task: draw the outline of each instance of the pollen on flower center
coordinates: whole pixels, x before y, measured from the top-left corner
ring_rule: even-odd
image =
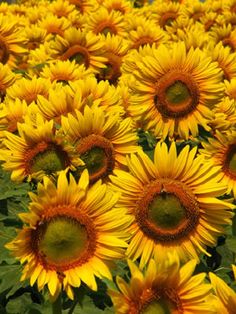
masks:
[[[177,71],[172,71],[167,73],[157,82],[156,87],[156,95],[154,98],[154,102],[157,109],[164,117],[168,118],[172,118],[185,117],[195,109],[199,102],[199,90],[197,85],[190,74]]]
[[[90,180],[92,182],[94,182],[101,178],[103,178],[112,173],[115,164],[114,153],[114,149],[112,143],[107,139],[101,136],[92,134],[87,137],[83,138],[79,143],[77,147],[80,157],[84,162],[89,172]]]
[[[135,216],[136,216],[136,220],[140,228],[148,237],[153,239],[153,240],[165,242],[181,239],[194,229],[199,219],[199,206],[193,193],[185,185],[178,181],[167,179],[159,179],[146,186],[137,204]]]

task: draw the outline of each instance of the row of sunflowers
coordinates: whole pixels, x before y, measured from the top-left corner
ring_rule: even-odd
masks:
[[[167,0],[142,1],[114,0],[25,0],[12,4],[0,3],[0,203],[0,312],[6,314],[89,313],[152,314],[234,314],[236,304],[236,222],[234,217],[236,188],[236,0],[208,0],[202,3],[194,0],[173,1]]]

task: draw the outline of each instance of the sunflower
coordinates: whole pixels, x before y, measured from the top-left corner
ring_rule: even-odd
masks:
[[[1,62],[0,64],[0,100],[3,101],[5,97],[6,93],[6,91],[9,87],[13,85],[18,77],[15,73],[13,73],[8,65],[3,65]]]
[[[105,63],[106,67],[101,69],[99,73],[95,76],[99,80],[105,80],[109,81],[110,84],[112,84],[116,85],[121,75],[121,66],[123,59],[123,57],[127,54],[129,47],[128,43],[126,40],[119,36],[115,35],[107,34],[107,36],[102,36],[101,39],[104,40],[104,52],[103,56],[107,58],[107,60]]]
[[[210,272],[209,275],[211,282],[212,285],[217,296],[219,300],[217,306],[218,304],[219,312],[217,313],[226,314],[234,313],[236,305],[236,295],[235,291],[228,286],[225,282],[213,273]]]
[[[217,130],[214,138],[209,138],[207,142],[202,142],[203,149],[200,150],[200,153],[208,160],[210,160],[221,169],[222,177],[222,183],[227,185],[228,189],[227,188],[227,193],[233,192],[234,198],[236,198],[236,133],[235,129],[223,133]]]
[[[35,75],[32,79],[22,78],[21,79],[16,81],[12,86],[7,89],[7,91],[6,95],[7,99],[15,100],[16,99],[24,100],[26,101],[28,105],[32,102],[37,100],[38,95],[42,95],[47,98],[51,84],[49,79],[39,78],[38,79]]]
[[[69,84],[67,83],[70,82],[76,81],[80,79],[84,79],[86,77],[91,77],[95,76],[91,73],[91,71],[85,69],[84,65],[80,65],[76,64],[75,60],[71,61],[69,60],[65,61],[57,60],[56,62],[52,63],[47,66],[44,67],[40,75],[43,78],[48,78],[53,82],[61,82],[65,84]]]
[[[130,44],[131,49],[139,49],[139,47],[149,44],[150,45],[155,44],[156,48],[157,47],[162,43],[163,44],[167,43],[169,38],[166,32],[161,28],[154,23],[154,22],[143,19],[143,20],[140,17],[140,21],[142,20],[142,22],[137,28],[128,32],[128,39],[129,39],[131,43]]]
[[[150,7],[152,14],[151,19],[159,26],[164,29],[166,29],[166,26],[170,26],[181,14],[182,8],[180,4],[178,3],[168,2],[164,2],[164,3],[160,5],[159,1],[154,1],[151,7]]]
[[[106,0],[102,2],[102,4],[108,11],[109,12],[113,11],[117,11],[123,14],[128,14],[126,13],[132,12],[132,6],[130,1],[124,0]]]
[[[71,5],[72,3],[81,14],[89,14],[93,11],[94,11],[98,8],[98,4],[96,0],[68,0]]]
[[[201,50],[191,48],[187,53],[185,44],[181,42],[173,44],[169,47],[161,44],[158,48],[152,47],[152,53],[141,58],[141,62],[136,62],[133,55],[124,60],[124,73],[130,73],[136,79],[135,84],[130,85],[133,95],[133,100],[130,109],[135,120],[142,120],[145,129],[152,130],[157,137],[165,138],[169,135],[171,137],[178,135],[184,139],[188,139],[190,132],[194,136],[198,136],[198,124],[202,125],[207,130],[209,130],[208,122],[212,119],[212,113],[211,108],[222,98],[224,87],[222,81],[222,71],[217,67],[217,63],[213,62],[211,58],[206,56]]]
[[[124,208],[114,208],[119,196],[108,191],[107,187],[100,181],[88,189],[89,179],[86,169],[81,176],[77,184],[71,175],[69,183],[64,172],[60,174],[56,186],[45,176],[43,184],[39,184],[37,194],[30,193],[31,202],[29,206],[30,213],[19,214],[25,225],[14,240],[6,245],[22,263],[24,268],[21,280],[29,279],[32,287],[36,281],[40,292],[47,285],[51,296],[55,299],[62,289],[66,291],[69,298],[73,299],[73,292],[72,287],[79,287],[83,282],[93,290],[97,290],[95,276],[100,278],[105,277],[111,279],[112,277],[107,262],[122,258],[129,238],[127,231],[130,221]],[[120,217],[118,221],[113,219],[118,215]]]
[[[48,35],[47,40],[54,39],[55,35],[59,35],[63,37],[64,35],[65,30],[67,30],[71,25],[71,24],[65,17],[59,18],[51,14],[46,14],[44,18],[43,18],[39,21],[38,26],[47,32]]]
[[[114,35],[118,35],[125,38],[126,32],[124,18],[123,14],[117,11],[113,11],[109,12],[106,8],[102,7],[98,7],[100,8],[90,15],[86,29],[93,32],[94,34],[99,35],[97,34],[102,34],[106,36],[109,33]]]
[[[104,43],[100,40],[100,36],[96,36],[94,33],[88,32],[84,30],[82,31],[73,27],[66,30],[63,37],[57,35],[54,42],[51,43],[51,47],[54,51],[54,57],[64,61],[67,60],[73,61],[74,60],[79,64],[84,64],[86,68],[88,68],[96,74],[101,68],[106,68],[104,63],[108,60],[103,56],[104,50]]]
[[[132,126],[132,120],[128,118],[121,120],[118,114],[109,113],[105,114],[101,108],[90,108],[86,105],[83,114],[77,110],[75,112],[75,116],[68,114],[68,117],[62,117],[62,129],[64,132],[66,139],[75,146],[80,157],[84,162],[89,172],[90,181],[94,182],[102,178],[108,179],[108,175],[112,173],[114,169],[126,164],[126,155],[140,150],[140,148],[137,144],[137,135]]]
[[[201,19],[205,14],[207,7],[205,3],[202,3],[197,0],[185,0],[185,2],[183,8],[183,16],[189,17],[189,18],[194,20],[194,22],[200,21]]]
[[[45,30],[40,27],[36,25],[31,25],[26,27],[25,28],[25,36],[27,39],[27,47],[29,50],[33,50],[37,48],[42,44],[44,43],[47,34],[46,30]]]
[[[222,44],[225,48],[226,46],[230,48],[231,52],[235,52],[236,50],[236,31],[232,25],[230,24],[224,24],[221,26],[214,26],[209,33],[215,43],[216,44],[220,42],[222,42]]]
[[[218,236],[224,233],[224,226],[231,223],[233,205],[228,202],[216,199],[226,191],[226,185],[218,183],[222,176],[219,172],[219,167],[213,166],[211,162],[203,163],[203,156],[195,158],[196,148],[190,150],[187,144],[178,156],[175,141],[171,145],[169,152],[166,144],[159,142],[155,148],[154,157],[154,164],[145,153],[134,154],[126,158],[130,173],[119,170],[114,170],[114,175],[110,175],[111,189],[121,192],[120,204],[127,207],[133,219],[131,228],[132,238],[127,251],[127,256],[135,260],[141,257],[140,266],[144,266],[152,256],[156,256],[159,260],[165,259],[168,251],[176,252],[183,261],[193,258],[197,259],[200,252],[210,255],[204,248],[215,245]]]
[[[78,166],[83,165],[83,163],[76,155],[72,146],[64,141],[62,137],[58,134],[54,125],[53,121],[45,121],[38,112],[36,119],[36,123],[28,121],[22,124],[18,123],[18,131],[19,135],[12,134],[11,132],[6,131],[4,132],[5,138],[3,142],[4,147],[1,151],[1,160],[4,161],[3,166],[3,170],[11,172],[11,180],[20,182],[27,178],[28,180],[35,179],[41,180],[44,175],[52,175],[62,170],[73,169]]]
[[[216,25],[217,22],[216,21],[218,16],[217,12],[209,11],[211,12],[206,12],[205,15],[203,15],[200,19],[200,21],[203,25],[206,32],[210,31],[213,26]]]
[[[3,65],[4,64],[8,63],[10,67],[14,67],[17,58],[19,58],[27,52],[26,48],[25,47],[26,39],[23,34],[23,29],[20,28],[17,22],[18,21],[11,18],[12,17],[5,16],[2,14],[0,14],[0,61]]]
[[[211,41],[207,47],[206,52],[209,56],[211,56],[212,60],[217,62],[219,67],[222,69],[224,75],[224,79],[228,80],[229,82],[232,78],[236,77],[236,52],[232,52],[229,46],[224,47],[222,43],[223,42],[220,42],[216,45],[213,43]]]
[[[59,18],[63,17],[67,18],[70,13],[74,11],[76,7],[68,1],[66,0],[58,0],[54,1],[53,0],[50,4],[49,2],[48,9],[50,13],[51,11],[51,13]]]
[[[147,314],[156,313],[165,314],[163,313],[200,314],[205,314],[216,313],[212,302],[211,285],[204,282],[206,274],[202,273],[197,275],[193,275],[196,264],[196,260],[193,259],[181,267],[178,258],[174,255],[168,254],[167,261],[160,263],[152,258],[145,270],[141,271],[133,262],[128,261],[131,277],[129,282],[118,276],[116,280],[119,291],[109,289],[108,292],[111,297],[117,314],[136,314],[143,313]]]
[[[226,96],[227,96],[231,99],[232,99],[236,100],[236,77],[234,77],[229,81],[226,80],[224,81],[225,85],[225,92]]]

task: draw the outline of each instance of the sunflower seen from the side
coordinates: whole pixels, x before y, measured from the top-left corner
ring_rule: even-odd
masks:
[[[211,160],[212,163],[220,168],[222,175],[222,181],[227,187],[227,193],[233,193],[235,199],[236,197],[236,133],[235,128],[228,130],[224,132],[216,130],[216,132],[213,138],[209,138],[207,142],[202,142],[203,149],[200,150],[201,155],[203,155],[207,160]]]
[[[145,265],[153,255],[160,260],[164,259],[169,251],[177,252],[181,260],[187,260],[193,258],[198,259],[201,252],[209,255],[205,246],[214,246],[218,236],[224,234],[224,227],[231,223],[233,205],[229,202],[224,201],[217,198],[226,192],[227,185],[218,183],[222,176],[219,172],[219,167],[214,166],[210,163],[203,163],[203,157],[196,157],[196,148],[191,149],[187,144],[177,156],[176,142],[172,142],[169,151],[166,144],[160,142],[156,145],[153,163],[145,153],[134,154],[126,158],[130,173],[120,170],[114,170],[114,174],[109,177],[112,183],[110,185],[113,190],[121,192],[120,204],[127,207],[133,219],[131,229],[132,237],[126,255],[133,260],[140,258],[141,268]]]
[[[75,147],[77,152],[88,170],[89,174],[90,182],[94,182],[100,179],[104,179],[107,180],[109,175],[113,172],[115,168],[126,165],[126,154],[134,153],[140,150],[140,148],[137,144],[137,135],[132,123],[132,119],[128,118],[121,120],[118,114],[106,113],[100,108],[90,108],[86,105],[83,113],[75,109],[75,115],[70,114],[66,117],[62,116],[62,129],[68,142],[72,143]]]
[[[79,287],[83,282],[93,290],[98,290],[95,276],[100,278],[105,277],[111,279],[112,277],[109,269],[108,262],[123,258],[129,236],[127,229],[130,223],[130,219],[124,208],[114,208],[120,195],[107,191],[107,186],[100,181],[88,189],[89,181],[87,170],[84,171],[77,184],[72,175],[68,181],[64,172],[59,175],[56,186],[49,178],[44,177],[43,183],[38,185],[37,194],[30,193],[31,202],[29,206],[29,212],[20,214],[20,217],[24,223],[23,229],[19,230],[16,238],[6,246],[24,266],[21,280],[30,279],[31,287],[36,283],[40,292],[46,285],[52,297],[56,299],[61,290],[65,290],[69,298],[73,299],[73,287]],[[113,220],[119,214],[119,220]]]
[[[218,67],[216,62],[213,62],[211,58],[206,56],[200,49],[191,49],[187,52],[184,42],[179,42],[170,46],[160,45],[158,48],[152,47],[152,53],[141,58],[140,62],[136,62],[132,59],[136,56],[131,54],[130,57],[125,60],[123,68],[125,74],[130,72],[135,79],[135,83],[130,84],[133,96],[132,103],[129,108],[135,120],[142,121],[143,127],[147,130],[152,130],[157,137],[179,137],[183,139],[188,139],[191,133],[195,137],[199,132],[198,126],[200,125],[207,130],[211,129],[207,124],[212,118],[212,108],[220,100],[223,95],[224,87],[222,81],[222,72]],[[130,63],[133,68],[128,68]]]
[[[116,314],[141,314],[139,313],[150,314],[154,313],[163,314],[209,314],[217,313],[212,300],[211,285],[204,281],[206,274],[202,273],[197,275],[193,275],[197,261],[193,259],[181,266],[177,257],[172,254],[168,254],[167,259],[160,264],[157,260],[151,259],[145,270],[141,271],[133,262],[128,261],[131,277],[128,283],[118,275],[116,280],[119,290],[109,289],[108,292],[111,297],[114,304]]]
[[[2,166],[5,171],[11,172],[11,177],[12,181],[23,181],[24,179],[33,180],[31,179],[42,180],[44,175],[55,175],[59,172],[69,169],[73,169],[78,166],[83,165],[83,163],[74,152],[73,146],[65,142],[63,138],[59,135],[55,127],[53,120],[47,121],[38,113],[37,114],[34,122],[30,118],[24,123],[18,123],[18,134],[14,134],[8,131],[4,132],[3,147],[1,150],[1,159],[3,162]]]

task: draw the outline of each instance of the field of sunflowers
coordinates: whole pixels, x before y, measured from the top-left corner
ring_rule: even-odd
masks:
[[[180,1],[162,0],[147,1],[137,0],[25,0],[12,3],[0,2],[0,269],[0,314],[209,314],[232,314],[236,313],[236,204],[236,0],[184,0]]]

